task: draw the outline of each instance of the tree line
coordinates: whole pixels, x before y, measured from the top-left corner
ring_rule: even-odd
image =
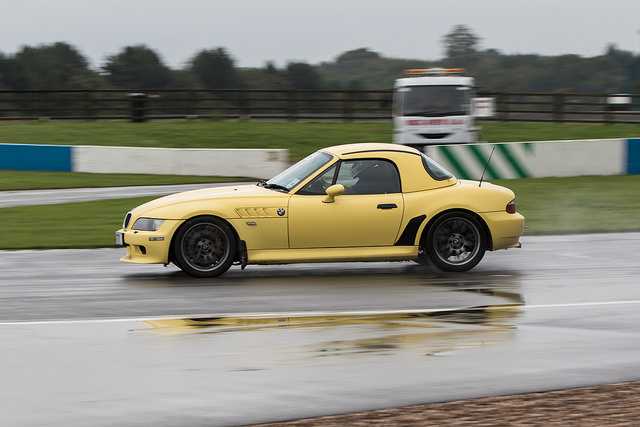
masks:
[[[367,48],[361,48],[340,53],[334,61],[317,64],[302,62],[291,62],[280,68],[271,61],[258,68],[237,67],[231,54],[221,47],[199,51],[180,69],[172,69],[166,65],[156,51],[145,45],[127,46],[118,53],[107,57],[98,69],[91,68],[87,59],[73,46],[65,42],[25,47],[13,55],[0,54],[0,90],[21,91],[25,90],[118,89],[128,90],[147,89],[229,89],[374,90],[391,89],[395,78],[400,77],[405,68],[464,67],[469,75],[475,77],[480,91],[492,92],[575,93],[638,93],[640,60],[631,52],[620,50],[614,45],[607,45],[602,54],[594,57],[583,57],[576,55],[545,56],[534,54],[506,54],[494,49],[480,49],[480,38],[468,27],[459,24],[441,39],[444,57],[438,61],[430,60],[388,58]]]

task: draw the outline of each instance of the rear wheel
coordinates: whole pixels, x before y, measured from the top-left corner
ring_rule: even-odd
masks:
[[[428,232],[424,244],[426,253],[433,264],[441,270],[459,272],[468,270],[476,266],[483,257],[486,249],[486,239],[483,228],[479,221],[471,215],[463,212],[450,212],[437,219]]]
[[[176,235],[174,243],[174,251],[176,263],[182,270],[193,276],[200,277],[215,277],[227,271],[233,262],[237,245],[234,235],[229,226],[220,219],[210,216],[194,218],[185,222]]]

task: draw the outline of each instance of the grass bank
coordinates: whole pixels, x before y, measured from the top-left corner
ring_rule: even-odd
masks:
[[[234,182],[248,180],[244,178],[174,175],[115,174],[76,173],[66,172],[5,171],[0,171],[0,191],[13,190],[52,189],[75,188],[83,187],[87,188],[104,187],[185,184],[197,183]],[[250,180],[255,181],[255,178]]]

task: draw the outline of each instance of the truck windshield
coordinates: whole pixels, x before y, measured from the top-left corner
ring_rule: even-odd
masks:
[[[468,87],[457,85],[430,85],[426,86],[410,86],[402,87],[397,90],[398,101],[396,114],[403,116],[436,117],[460,115],[466,115],[468,110],[470,91]]]

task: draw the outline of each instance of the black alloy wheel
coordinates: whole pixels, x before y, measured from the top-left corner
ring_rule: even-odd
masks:
[[[486,238],[483,227],[475,217],[465,212],[451,212],[439,217],[429,230],[424,246],[427,255],[436,267],[444,271],[460,272],[469,270],[477,265],[483,257],[486,249]]]
[[[211,216],[195,217],[185,222],[178,231],[174,243],[174,251],[176,264],[185,272],[196,277],[216,277],[227,271],[232,264],[236,253],[237,244],[234,234],[226,223],[219,219]]]

